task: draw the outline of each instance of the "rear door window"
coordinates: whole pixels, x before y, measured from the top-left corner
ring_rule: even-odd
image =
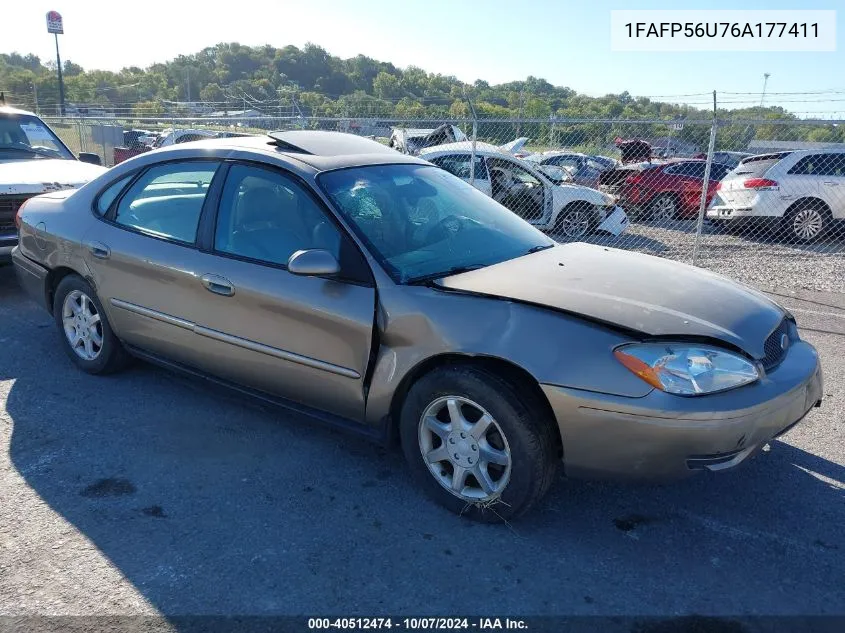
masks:
[[[845,165],[845,154],[833,153],[826,153],[822,154],[815,154],[806,156],[799,160],[788,173],[796,175],[831,176],[844,176],[843,169]]]
[[[116,223],[155,237],[194,244],[201,211],[212,179],[220,163],[207,161],[161,164],[150,168],[133,184],[119,202],[114,219]]]
[[[106,214],[114,201],[123,189],[134,176],[134,172],[113,183],[100,193],[97,199],[96,206],[96,211],[98,215],[103,216]]]
[[[469,180],[471,176],[470,168],[471,154],[456,154],[432,158],[430,162],[438,166],[452,174],[465,180]],[[475,161],[474,178],[482,180],[487,180],[487,173],[482,156],[476,156]]]

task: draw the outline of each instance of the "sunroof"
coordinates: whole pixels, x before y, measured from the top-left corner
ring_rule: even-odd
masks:
[[[274,140],[274,144],[284,151],[296,153],[326,156],[384,153],[395,153],[395,150],[373,140],[352,134],[326,131],[281,131],[268,133],[270,137]]]

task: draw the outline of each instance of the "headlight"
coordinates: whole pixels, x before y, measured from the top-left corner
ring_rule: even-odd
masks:
[[[683,343],[648,343],[627,345],[615,349],[614,355],[624,366],[653,387],[669,393],[683,395],[703,395],[735,388],[753,382],[760,377],[756,365],[739,355],[716,347]]]

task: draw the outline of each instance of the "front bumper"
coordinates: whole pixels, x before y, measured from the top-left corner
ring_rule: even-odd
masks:
[[[695,397],[681,397],[654,390],[642,398],[630,398],[590,392],[550,385],[541,385],[556,416],[562,440],[564,467],[568,476],[593,478],[669,479],[686,476],[701,470],[724,470],[738,465],[759,451],[766,443],[800,421],[822,399],[823,381],[817,352],[810,344],[800,340],[791,348],[781,364],[754,384],[718,394]]]
[[[607,211],[605,216],[597,228],[597,230],[609,233],[615,237],[617,237],[629,228],[629,220],[623,208],[619,206],[614,206]]]
[[[52,307],[48,303],[47,280],[49,273],[48,269],[22,255],[19,248],[15,247],[11,252],[11,256],[17,278],[20,285],[31,299],[33,300],[46,310],[51,311]]]

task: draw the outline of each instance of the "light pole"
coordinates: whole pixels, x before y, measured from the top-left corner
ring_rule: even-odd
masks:
[[[761,99],[760,103],[760,107],[762,107],[765,98],[766,90],[768,79],[770,77],[770,73],[764,73],[764,81],[762,91]]]
[[[54,34],[56,47],[57,67],[59,90],[59,111],[61,116],[65,116],[65,100],[61,61],[58,42],[58,34],[63,34],[63,20],[61,15],[55,11],[49,11],[46,15],[47,29],[48,33]]]

